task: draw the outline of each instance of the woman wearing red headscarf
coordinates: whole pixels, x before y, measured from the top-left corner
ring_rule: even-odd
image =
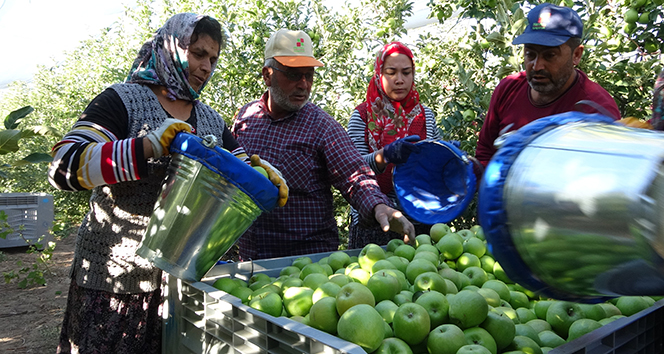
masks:
[[[375,173],[382,192],[389,196],[396,207],[396,197],[392,185],[392,173],[394,164],[404,163],[412,152],[419,148],[412,143],[425,139],[440,139],[440,133],[435,121],[435,114],[427,107],[421,104],[414,82],[414,64],[413,55],[409,48],[399,42],[393,42],[384,46],[378,53],[374,67],[374,75],[369,83],[366,100],[356,107],[348,123],[348,132],[354,144],[365,158]],[[359,248],[369,243],[383,245],[393,238],[402,238],[397,233],[385,232],[378,228],[370,228],[360,224],[357,212],[351,210],[352,217],[349,235],[349,248]],[[416,234],[429,233],[430,225],[413,223],[416,228]]]

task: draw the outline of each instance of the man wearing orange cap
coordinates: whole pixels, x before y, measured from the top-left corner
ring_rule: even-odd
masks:
[[[414,238],[414,227],[400,212],[390,206],[390,201],[380,190],[374,174],[357,150],[342,126],[323,110],[309,101],[310,94],[315,76],[315,68],[324,65],[313,57],[312,41],[305,32],[282,29],[271,35],[266,45],[262,77],[268,89],[261,98],[242,107],[236,115],[232,129],[234,136],[250,155],[256,154],[280,170],[290,189],[288,202],[281,208],[261,215],[240,239],[240,256],[243,260],[271,258],[338,250],[339,242],[337,224],[335,219],[331,187],[336,187],[355,209],[359,211],[366,223],[379,223],[384,231],[391,230]]]

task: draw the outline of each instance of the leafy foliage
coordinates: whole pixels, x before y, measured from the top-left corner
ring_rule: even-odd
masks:
[[[25,126],[51,126],[50,132],[22,142],[22,151],[46,152],[70,128],[89,102],[107,86],[124,80],[138,49],[166,19],[176,13],[187,11],[208,14],[219,20],[225,28],[230,41],[221,56],[216,70],[201,99],[220,112],[229,125],[236,111],[243,105],[258,98],[265,90],[260,74],[265,43],[270,34],[282,27],[307,31],[315,45],[315,54],[326,66],[319,69],[311,99],[345,126],[354,107],[365,99],[367,83],[373,72],[374,55],[379,47],[392,40],[402,40],[412,49],[415,55],[417,87],[423,102],[435,112],[444,139],[461,141],[461,148],[472,156],[494,86],[505,76],[520,70],[522,61],[521,47],[511,45],[512,39],[523,31],[526,24],[525,13],[541,1],[485,0],[430,0],[431,17],[439,22],[422,29],[406,29],[406,21],[413,11],[413,2],[408,0],[362,0],[342,4],[345,11],[338,13],[331,10],[328,1],[318,0],[206,0],[139,0],[137,5],[129,10],[113,25],[96,36],[84,41],[61,62],[41,68],[31,84],[16,82],[0,100],[0,112],[29,105],[35,108],[33,113],[23,119]],[[585,52],[580,68],[609,91],[616,99],[622,115],[646,118],[650,115],[651,92],[656,74],[661,68],[662,34],[662,0],[565,0],[560,3],[576,8],[584,21]],[[15,165],[0,182],[0,191],[46,191],[54,195],[58,224],[64,229],[78,221],[86,211],[89,193],[67,193],[55,190],[46,183],[46,165],[34,164]],[[335,204],[342,240],[347,231],[348,203],[335,191]],[[473,208],[453,223],[462,228],[476,223]],[[626,12],[634,7],[639,18],[626,18]],[[11,154],[6,154],[0,161],[9,164]]]

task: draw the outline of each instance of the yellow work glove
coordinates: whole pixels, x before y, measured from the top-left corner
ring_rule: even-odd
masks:
[[[255,167],[258,166],[262,167],[266,171],[268,175],[268,179],[279,189],[278,198],[278,206],[282,207],[286,204],[288,197],[289,189],[280,171],[275,168],[268,162],[260,158],[258,155],[255,154],[250,157],[251,165]]]
[[[147,138],[151,143],[153,151],[153,157],[156,158],[169,154],[169,148],[171,143],[177,134],[183,131],[192,132],[192,126],[181,120],[173,118],[167,118],[161,125],[159,128],[147,134]]]
[[[618,120],[617,122],[625,125],[631,127],[646,129],[653,129],[652,125],[646,121],[642,121],[637,118],[633,117],[628,117]]]

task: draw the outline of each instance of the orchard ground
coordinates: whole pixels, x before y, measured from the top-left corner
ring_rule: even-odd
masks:
[[[31,286],[25,289],[18,288],[15,281],[8,284],[4,283],[4,278],[0,278],[0,335],[0,353],[55,353],[65,309],[67,294],[70,282],[69,273],[70,267],[74,254],[74,247],[76,234],[56,239],[56,247],[49,265],[50,273],[45,276],[47,282],[45,286]],[[30,265],[34,262],[36,255],[26,253],[26,247],[0,249],[0,274],[18,269],[16,262],[21,261],[26,265]],[[237,261],[237,250],[234,246],[223,258]]]
[[[45,278],[47,282],[45,286],[30,286],[25,289],[19,288],[15,281],[6,285],[3,279],[0,283],[0,321],[2,328],[0,336],[0,353],[55,353],[65,308],[68,288],[70,283],[69,276],[70,264],[73,258],[74,250],[75,234],[71,236],[56,240],[57,245],[54,251],[52,259],[49,265],[50,271]],[[18,269],[16,262],[21,261],[26,265],[31,265],[37,255],[25,253],[26,247],[0,249],[0,273]]]

